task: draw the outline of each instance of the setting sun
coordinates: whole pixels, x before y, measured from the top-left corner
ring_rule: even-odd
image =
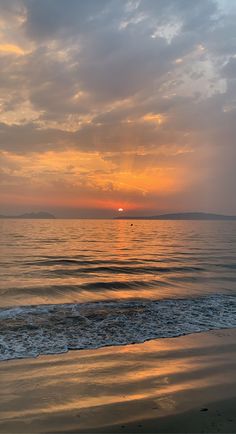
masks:
[[[123,212],[125,210],[123,208],[119,208],[118,210],[119,212]]]

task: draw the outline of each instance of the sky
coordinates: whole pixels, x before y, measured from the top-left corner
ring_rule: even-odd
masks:
[[[0,1],[0,214],[15,214],[34,211],[49,211],[60,217],[115,217],[121,207],[124,215],[150,215],[172,212],[198,211],[236,214],[236,0],[4,0]]]

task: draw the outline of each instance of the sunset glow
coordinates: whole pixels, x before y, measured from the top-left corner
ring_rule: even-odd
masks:
[[[119,203],[127,204],[126,209],[138,215],[197,209],[227,213],[236,213],[234,187],[236,180],[233,162],[236,156],[235,138],[235,53],[233,48],[234,34],[232,23],[236,9],[220,0],[212,0],[211,7],[207,8],[208,0],[197,5],[197,15],[189,2],[185,10],[174,0],[164,1],[160,12],[153,2],[118,2],[117,10],[109,0],[100,3],[88,0],[85,8],[79,0],[70,5],[53,0],[41,3],[34,1],[16,0],[2,5],[0,28],[1,37],[0,54],[2,88],[0,103],[1,212],[6,214],[45,209],[59,216],[113,217],[113,209],[119,209]],[[197,16],[194,27],[187,31],[190,21]],[[46,19],[50,16],[54,17],[53,25]],[[224,29],[225,34],[224,43],[221,35]]]

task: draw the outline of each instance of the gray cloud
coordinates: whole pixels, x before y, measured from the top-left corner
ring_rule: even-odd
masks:
[[[61,147],[65,147],[66,144],[70,143],[70,133],[64,132],[57,129],[40,129],[33,123],[26,124],[22,125],[8,125],[1,123],[0,126],[0,145],[1,149],[18,154],[24,154],[30,152],[45,152],[45,151],[58,149]]]
[[[235,57],[231,57],[225,66],[224,65],[223,72],[224,74],[227,78],[232,79],[236,79],[236,59]]]
[[[37,40],[44,40],[49,38],[53,38],[61,36],[68,36],[78,33],[91,26],[94,20],[98,19],[98,15],[102,13],[106,6],[111,1],[107,0],[89,0],[83,1],[71,0],[65,3],[64,0],[40,0],[40,3],[36,0],[23,0],[23,4],[25,5],[27,12],[26,30],[29,36]]]

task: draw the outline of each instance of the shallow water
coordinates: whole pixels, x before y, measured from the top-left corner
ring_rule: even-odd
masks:
[[[20,349],[22,333],[29,340],[38,333],[45,336],[44,344],[37,351],[37,345],[21,348],[21,355],[46,353],[48,336],[45,330],[45,325],[39,305],[47,305],[48,322],[50,307],[54,309],[57,304],[57,316],[67,316],[65,303],[78,308],[77,304],[85,303],[93,310],[94,319],[102,304],[93,302],[110,302],[113,332],[109,338],[104,335],[98,343],[97,334],[97,320],[87,325],[91,333],[85,333],[86,326],[81,327],[81,322],[73,323],[70,338],[81,349],[81,329],[84,335],[82,348],[101,346],[109,344],[136,342],[154,337],[173,336],[212,328],[233,327],[235,319],[236,241],[236,222],[214,221],[166,221],[84,220],[0,220],[0,233],[1,251],[0,264],[1,270],[0,297],[1,315],[6,315],[6,308],[19,306],[23,308],[8,311],[16,323],[10,335],[2,331],[2,356],[8,352],[8,341],[16,338]],[[130,301],[134,301],[140,310],[145,304],[145,314],[135,316],[135,326],[140,333],[128,334],[130,317],[123,318],[118,328],[123,339],[117,338],[117,325],[120,321],[120,307],[130,309]],[[58,327],[53,324],[53,338],[55,342],[55,352],[70,345],[67,337],[61,346],[56,345],[61,339]],[[24,306],[34,306],[34,318],[29,329],[23,324],[27,317],[27,310]],[[173,326],[167,321],[172,311],[165,300],[175,300],[176,312]],[[150,324],[144,334],[140,324],[147,321],[149,314]],[[99,321],[99,327],[107,328],[107,315]],[[158,301],[154,310],[159,312],[160,322],[153,313],[153,305],[150,301]],[[197,302],[200,307],[195,316],[191,314]],[[213,304],[218,306],[210,322],[208,317],[212,315]],[[182,308],[186,313],[186,321],[183,321]],[[225,320],[220,319],[221,313]]]

